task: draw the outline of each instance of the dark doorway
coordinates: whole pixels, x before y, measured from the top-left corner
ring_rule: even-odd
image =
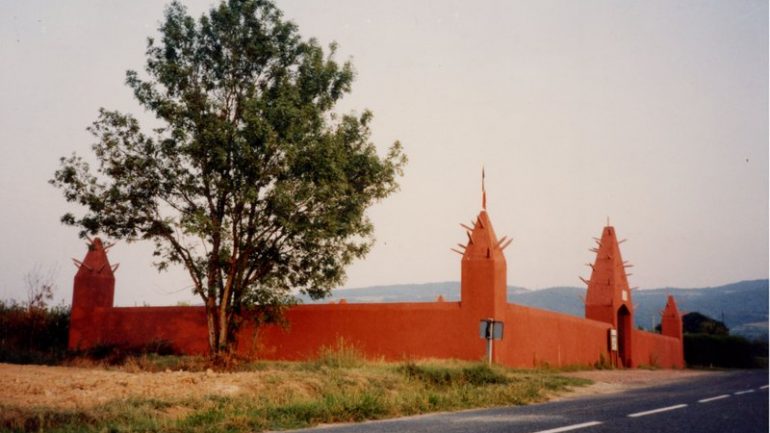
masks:
[[[631,333],[633,329],[632,324],[631,315],[628,309],[624,304],[618,309],[617,316],[618,342],[618,355],[622,367],[626,368],[631,367]]]

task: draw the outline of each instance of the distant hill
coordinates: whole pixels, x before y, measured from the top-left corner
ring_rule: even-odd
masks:
[[[659,312],[664,308],[668,294],[673,294],[682,313],[697,311],[725,323],[732,333],[753,338],[768,336],[768,279],[745,281],[716,287],[694,288],[666,288],[637,290],[632,293],[635,309],[636,325],[649,330],[660,321]],[[348,302],[433,302],[440,294],[447,301],[457,301],[460,297],[460,282],[452,282],[392,285],[336,290],[330,298],[316,302],[336,302],[343,298]],[[522,287],[508,286],[508,302],[584,317],[583,301],[586,289],[577,287],[556,287],[537,290],[528,290]],[[301,297],[304,303],[314,303],[306,297]]]

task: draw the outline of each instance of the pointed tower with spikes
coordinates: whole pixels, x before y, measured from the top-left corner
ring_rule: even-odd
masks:
[[[682,340],[683,338],[683,323],[681,314],[678,309],[676,302],[673,296],[669,295],[667,301],[666,305],[662,313],[661,330],[661,334]]]
[[[625,264],[622,258],[614,227],[607,225],[603,230],[601,239],[597,240],[598,247],[590,250],[596,253],[595,263],[591,267],[592,271],[588,286],[585,303],[585,314],[586,318],[611,324],[618,332],[619,357],[625,367],[629,367],[631,363],[631,355],[633,327],[633,306],[627,277],[626,268],[630,266]]]
[[[482,209],[473,223],[473,227],[460,224],[466,231],[468,243],[459,245],[465,251],[456,251],[462,254],[461,277],[461,305],[479,320],[489,318],[501,319],[503,309],[507,303],[507,266],[503,251],[512,241],[504,237],[498,241],[486,209],[486,195],[484,183],[484,172],[482,168]]]
[[[109,308],[113,307],[115,279],[113,272],[115,268],[111,267],[104,246],[98,237],[88,243],[88,251],[83,261],[73,260],[78,267],[78,271],[74,278],[72,308],[68,347],[75,350],[80,346],[82,341],[88,341],[92,346],[97,330],[89,324],[95,309],[102,308]]]

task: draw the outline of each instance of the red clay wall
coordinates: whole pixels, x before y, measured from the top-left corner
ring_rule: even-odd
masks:
[[[298,305],[285,312],[289,329],[273,326],[261,327],[256,337],[252,326],[245,325],[238,336],[238,352],[267,358],[297,360],[315,356],[323,346],[334,346],[340,337],[370,357],[397,360],[408,358],[447,358],[479,360],[485,357],[486,343],[478,334],[480,320],[490,318],[506,323],[504,340],[495,342],[494,361],[512,367],[562,366],[578,364],[591,365],[603,358],[608,359],[608,331],[612,324],[506,303],[506,265],[501,244],[497,239],[486,211],[482,211],[468,237],[462,264],[462,302]],[[203,307],[133,307],[113,308],[114,276],[101,241],[94,239],[75,279],[69,345],[71,349],[86,348],[101,344],[139,346],[158,341],[167,341],[186,354],[203,354],[208,352],[207,324]],[[665,367],[683,367],[681,339],[630,330],[632,366],[649,364]],[[672,300],[667,310],[673,321],[679,316]]]
[[[238,351],[268,359],[297,360],[311,358],[324,346],[334,346],[340,337],[372,358],[399,360],[407,358],[447,358],[478,360],[485,357],[485,341],[478,337],[478,324],[480,319],[464,313],[459,302],[434,303],[346,304],[302,305],[289,309],[286,314],[289,327],[267,326],[261,328],[255,341],[253,326],[245,326],[239,336]],[[529,368],[543,366],[591,365],[603,358],[609,361],[607,337],[610,324],[508,303],[503,319],[505,326],[504,340],[495,342],[494,362],[513,367]],[[120,307],[93,309],[87,321],[80,322],[78,347],[85,348],[100,344],[117,344],[139,346],[157,341],[169,341],[180,351],[190,354],[208,353],[206,320],[203,307]],[[684,368],[681,340],[675,338],[633,330],[633,366],[653,365],[665,368]]]
[[[114,308],[97,308],[91,311],[89,323],[78,323],[80,330],[77,341],[70,340],[70,349],[87,348],[102,344],[115,344],[127,346],[142,346],[153,342],[164,341],[170,342],[180,351],[190,354],[203,354],[208,353],[207,326],[203,307],[118,307]]]
[[[555,366],[580,365],[592,365],[600,359],[600,354],[608,360],[608,334],[609,324],[591,320],[582,319],[572,316],[522,306],[515,304],[508,304],[504,320],[505,326],[504,340],[495,343],[496,361],[507,366],[528,368],[546,365]]]
[[[389,360],[398,360],[406,358],[453,358],[473,360],[481,359],[484,354],[484,344],[477,334],[478,324],[463,320],[459,302],[440,302],[434,303],[352,304],[303,305],[291,308],[287,313],[289,328],[285,329],[275,326],[265,327],[259,331],[260,351],[263,357],[278,359],[306,359],[317,354],[322,346],[333,346],[339,338],[344,338],[345,342],[353,345],[371,357],[382,357]],[[250,347],[251,343],[242,341],[253,336],[253,330],[245,330],[239,343],[240,350]]]
[[[299,305],[286,312],[288,327],[268,326],[261,327],[256,341],[253,326],[244,326],[238,338],[238,351],[244,354],[251,354],[270,359],[305,359],[315,356],[322,346],[334,346],[340,337],[370,356],[395,360],[407,358],[451,358],[477,360],[484,356],[485,344],[477,335],[478,320],[462,320],[459,302],[441,302],[436,303],[349,304]],[[182,352],[192,354],[208,353],[206,320],[203,307],[123,307],[119,308],[98,308],[91,311],[89,323],[83,323],[80,338],[73,346],[83,348],[101,344],[117,344],[131,346],[140,346],[156,341],[166,341]]]
[[[633,364],[631,367],[645,366],[656,366],[664,368],[684,368],[683,344],[681,340],[671,337],[637,330],[633,330],[632,347]]]

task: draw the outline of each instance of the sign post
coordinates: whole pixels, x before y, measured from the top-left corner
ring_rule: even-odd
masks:
[[[493,357],[493,340],[503,340],[504,324],[502,321],[497,321],[491,318],[480,320],[479,332],[480,338],[484,338],[487,342],[486,347],[488,365],[491,365]]]

